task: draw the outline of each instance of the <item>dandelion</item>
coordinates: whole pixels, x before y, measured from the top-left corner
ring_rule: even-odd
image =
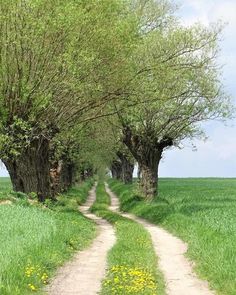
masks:
[[[109,270],[108,274],[108,278],[104,282],[104,286],[112,295],[121,294],[147,294],[151,295],[156,293],[157,288],[154,276],[150,272],[150,271],[141,267],[131,267],[123,265],[115,265]]]
[[[38,289],[32,284],[28,284],[28,286],[31,290],[32,291],[36,291]]]
[[[42,277],[41,275],[41,281],[42,279],[43,283],[47,282],[48,276],[46,273],[43,273]]]

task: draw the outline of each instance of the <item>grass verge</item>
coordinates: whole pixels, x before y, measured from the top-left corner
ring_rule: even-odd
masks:
[[[74,252],[85,248],[95,236],[96,232],[95,225],[79,213],[77,209],[77,203],[85,200],[91,183],[83,183],[79,189],[73,189],[59,198],[59,202],[55,204],[50,204],[46,207],[38,204],[32,205],[25,201],[10,205],[1,205],[0,210],[0,295],[25,295],[33,293],[39,294],[43,293],[42,288],[49,282],[49,278],[55,273],[55,269],[72,256]]]
[[[92,212],[105,219],[114,225],[116,231],[117,241],[114,247],[110,251],[108,255],[108,260],[109,268],[106,278],[103,282],[102,295],[134,294],[145,295],[164,294],[164,285],[162,276],[157,270],[157,259],[152,244],[150,236],[143,226],[131,220],[109,210],[110,199],[105,190],[104,184],[99,182],[97,189],[97,199],[91,209]]]
[[[195,269],[199,276],[207,280],[212,288],[216,290],[219,294],[232,295],[236,295],[236,253],[235,249],[236,241],[236,179],[160,179],[160,195],[152,202],[144,202],[137,192],[136,184],[130,185],[125,185],[111,179],[109,182],[111,189],[119,196],[122,210],[131,212],[152,222],[162,226],[188,243],[189,247],[187,255],[197,263]]]

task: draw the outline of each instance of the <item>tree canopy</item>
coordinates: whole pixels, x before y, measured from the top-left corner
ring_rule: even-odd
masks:
[[[142,173],[141,189],[146,198],[152,198],[157,192],[158,166],[164,150],[171,146],[177,146],[182,140],[202,135],[201,122],[214,119],[226,119],[230,116],[232,108],[229,97],[225,94],[220,75],[220,69],[217,59],[219,48],[218,43],[222,29],[221,25],[217,24],[207,27],[197,24],[190,27],[184,27],[175,15],[176,7],[172,2],[165,0],[132,0],[128,1],[116,0],[85,1],[71,0],[66,1],[56,0],[1,0],[0,8],[0,155],[10,174],[14,189],[28,193],[35,190],[41,201],[56,194],[53,177],[58,174],[65,175],[60,179],[66,188],[72,184],[76,170],[81,170],[80,174],[84,175],[101,168],[121,166],[123,180],[132,179],[133,164],[137,162]]]

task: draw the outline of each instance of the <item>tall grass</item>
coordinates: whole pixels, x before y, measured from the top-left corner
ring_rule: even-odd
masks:
[[[203,278],[208,280],[210,284],[219,294],[232,295],[236,295],[236,179],[160,179],[160,195],[151,203],[144,202],[137,193],[136,184],[132,185],[125,185],[113,180],[109,180],[110,187],[120,198],[122,210],[129,211],[154,223],[161,225],[188,243],[189,247],[188,256],[196,262],[196,272]]]
[[[78,195],[75,188],[67,195],[61,196],[59,202],[46,208],[40,205],[37,207],[30,205],[26,206],[16,205],[0,205],[0,295],[25,295],[37,292],[42,293],[42,287],[48,283],[50,278],[54,273],[57,267],[72,256],[75,251],[86,247],[95,235],[95,227],[93,223],[81,215],[77,210],[77,202],[85,199],[90,186],[87,182],[80,190]]]

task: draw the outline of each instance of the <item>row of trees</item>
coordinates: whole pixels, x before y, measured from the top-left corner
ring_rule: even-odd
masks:
[[[127,183],[131,181],[135,162],[138,163],[141,175],[140,188],[146,198],[151,199],[157,194],[158,168],[163,153],[167,148],[178,145],[184,139],[203,135],[200,125],[202,121],[213,119],[227,119],[231,114],[232,106],[221,85],[219,68],[217,64],[218,42],[222,27],[214,24],[209,28],[198,25],[185,28],[175,16],[175,6],[166,0],[132,0],[128,1],[116,0],[66,0],[5,0],[0,2],[0,157],[9,172],[15,190],[27,193],[36,192],[40,201],[44,201],[46,197],[53,198],[59,191],[69,188],[77,178],[83,179],[95,172],[100,173],[109,167],[113,176]]]

